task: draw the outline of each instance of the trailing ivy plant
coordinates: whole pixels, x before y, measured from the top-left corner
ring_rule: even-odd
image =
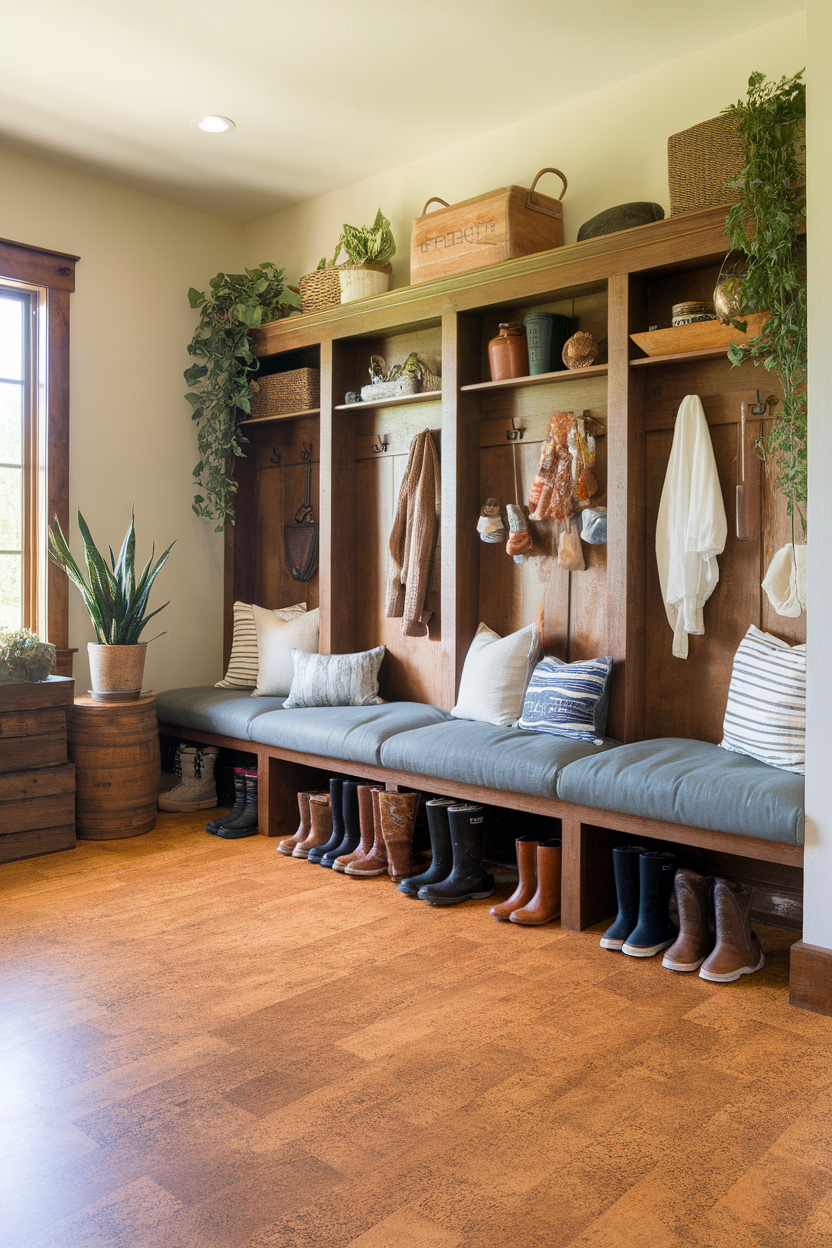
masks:
[[[746,343],[731,345],[728,357],[735,366],[750,358],[778,376],[784,393],[781,410],[760,447],[774,478],[775,487],[785,496],[793,527],[797,515],[805,532],[805,505],[807,498],[807,326],[804,241],[806,202],[801,161],[806,110],[805,89],[801,73],[771,83],[758,71],[749,78],[747,99],[722,111],[736,118],[743,145],[744,167],[726,186],[739,191],[742,198],[728,211],[727,231],[732,248],[746,253],[746,271],[741,283],[745,313],[772,312],[759,335]],[[731,322],[744,331],[747,323],[738,319]]]
[[[192,473],[199,487],[192,506],[196,515],[220,521],[214,531],[222,531],[224,520],[234,521],[233,497],[238,487],[231,473],[233,458],[245,456],[241,446],[247,442],[238,425],[251,412],[251,378],[260,365],[252,350],[249,331],[265,322],[283,318],[298,309],[294,304],[284,301],[284,273],[269,262],[239,274],[219,274],[210,281],[208,294],[191,288],[188,293],[191,308],[200,310],[200,320],[187,352],[198,360],[183,373],[190,390],[185,396],[193,409],[192,417],[197,423],[197,439],[200,458]]]

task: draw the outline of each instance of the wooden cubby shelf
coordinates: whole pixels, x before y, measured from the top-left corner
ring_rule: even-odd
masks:
[[[319,416],[320,412],[320,408],[314,408],[278,415],[255,417],[250,418],[240,423],[247,427],[254,425],[258,425],[257,426],[295,420],[307,417]]]
[[[728,362],[727,351],[725,347],[717,347],[693,352],[675,353],[664,355],[642,357],[630,360],[630,366],[653,366],[665,364],[693,362],[700,360],[714,359],[722,357]]]
[[[442,395],[441,390],[437,390],[393,397],[376,401],[367,401],[348,404],[335,404],[333,410],[338,411],[365,411],[384,407],[401,406],[422,402],[441,401]]]
[[[464,385],[459,388],[463,391],[488,391],[526,387],[560,382],[580,380],[582,377],[606,375],[608,371],[608,364],[598,364],[579,369],[567,369],[541,374],[503,380],[482,382]]]

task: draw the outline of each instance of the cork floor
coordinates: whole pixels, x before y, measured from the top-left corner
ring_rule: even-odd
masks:
[[[5,1248],[632,1248],[816,1248],[832,1244],[832,1023],[787,1004],[787,934],[762,928],[767,969],[734,985],[714,985],[598,949],[598,934],[518,928],[489,919],[487,902],[436,910],[400,896],[387,880],[351,880],[282,856],[263,837],[225,843],[203,833],[204,817],[161,815],[155,832],[135,840],[81,845],[77,851],[0,867],[2,962],[0,1241]]]

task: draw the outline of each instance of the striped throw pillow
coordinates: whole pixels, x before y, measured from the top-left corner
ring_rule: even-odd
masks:
[[[227,689],[241,688],[252,689],[257,685],[258,669],[258,650],[253,608],[252,604],[235,602],[233,606],[233,637],[231,654],[227,671],[223,680],[216,683],[215,687]],[[285,621],[289,621],[306,612],[307,604],[301,603],[290,607],[278,609],[273,613]]]
[[[605,733],[608,702],[608,683],[613,661],[611,656],[567,664],[550,655],[537,664],[525,695],[522,715],[518,723],[519,728],[600,744]]]
[[[748,630],[735,655],[723,728],[722,748],[752,757],[777,768],[805,775],[806,677],[805,645],[792,646],[752,625]]]

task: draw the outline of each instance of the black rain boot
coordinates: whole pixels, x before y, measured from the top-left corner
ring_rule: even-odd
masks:
[[[217,836],[224,839],[239,839],[258,834],[258,779],[256,771],[245,771],[245,807],[240,817],[233,821],[227,820],[217,831]]]
[[[405,878],[398,885],[398,891],[416,900],[420,887],[442,882],[452,873],[453,859],[448,812],[448,808],[455,804],[455,799],[434,798],[426,801],[426,807],[432,854],[432,860],[427,869],[418,875]]]
[[[495,892],[495,877],[485,872],[481,865],[484,837],[484,807],[476,804],[457,804],[447,807],[453,858],[453,865],[450,875],[444,880],[432,885],[425,885],[420,888],[418,894],[419,899],[434,905],[453,905],[467,900],[487,898]]]
[[[245,768],[234,768],[234,781],[235,797],[233,806],[225,815],[209,822],[206,827],[207,833],[217,834],[223,824],[235,821],[242,815],[245,805],[246,786],[245,775]]]
[[[642,846],[618,846],[613,849],[613,864],[618,905],[618,912],[616,920],[607,930],[601,939],[600,946],[605,949],[620,951],[624,943],[635,928],[638,920],[639,900],[639,856],[647,851]]]
[[[340,844],[344,836],[343,807],[343,792],[344,780],[331,778],[329,783],[333,829],[332,836],[324,845],[316,847],[310,850],[307,861],[321,866],[323,857]]]
[[[353,852],[358,846],[361,840],[358,800],[358,782],[346,779],[343,783],[342,794],[342,809],[343,835],[340,844],[324,853],[321,858],[320,865],[331,869],[337,857]]]
[[[639,856],[639,884],[640,890],[638,922],[634,931],[629,934],[622,947],[622,952],[635,957],[651,957],[674,943],[678,936],[678,930],[671,920],[669,914],[669,905],[674,883],[676,857],[673,853],[645,852]]]

